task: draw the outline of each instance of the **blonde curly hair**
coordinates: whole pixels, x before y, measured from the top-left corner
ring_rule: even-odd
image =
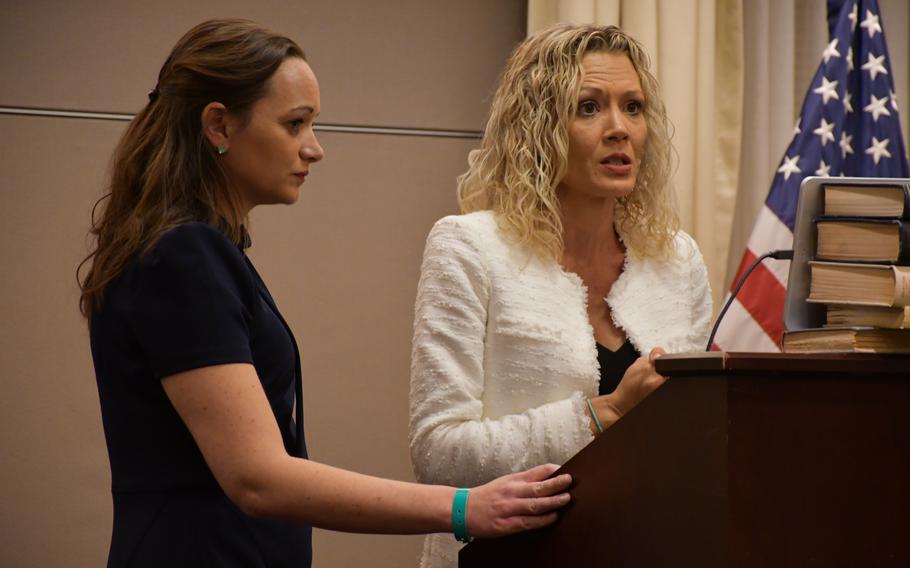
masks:
[[[639,172],[633,192],[617,201],[616,225],[629,253],[648,258],[665,258],[670,252],[679,223],[669,179],[674,165],[675,153],[671,144],[672,129],[659,93],[658,82],[649,70],[650,61],[641,44],[616,26],[567,25],[561,24],[544,30],[527,38],[513,52],[503,72],[493,100],[481,147],[468,154],[469,170],[458,178],[458,201],[463,214],[484,209],[494,211],[500,229],[520,245],[525,246],[542,257],[560,261],[563,251],[563,227],[556,190],[566,171],[568,152],[568,126],[575,115],[583,75],[582,58],[590,52],[626,53],[637,71],[645,97],[644,113],[648,134]]]

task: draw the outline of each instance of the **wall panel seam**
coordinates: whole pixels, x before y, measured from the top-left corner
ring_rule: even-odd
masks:
[[[482,138],[482,132],[471,130],[459,130],[386,126],[374,126],[331,123],[316,123],[313,129],[319,132],[332,132],[379,135],[433,137],[471,139],[478,139]],[[0,106],[0,115],[84,119],[128,122],[135,116],[131,114],[42,108],[8,106]]]

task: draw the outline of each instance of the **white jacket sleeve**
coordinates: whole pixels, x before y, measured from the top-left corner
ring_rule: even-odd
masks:
[[[712,295],[707,269],[702,255],[694,239],[688,237],[691,248],[690,275],[690,284],[692,307],[692,321],[690,338],[693,351],[704,351],[710,331],[713,304]]]
[[[469,486],[484,483],[498,476],[548,462],[563,463],[592,439],[582,393],[578,391],[568,398],[495,419],[485,418],[483,397],[485,381],[484,359],[488,309],[491,287],[483,256],[469,228],[461,223],[458,217],[447,217],[436,224],[428,237],[417,294],[412,352],[410,396],[410,445],[412,462],[417,479],[422,482]]]

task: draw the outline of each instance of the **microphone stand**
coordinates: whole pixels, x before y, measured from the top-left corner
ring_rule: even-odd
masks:
[[[792,260],[793,256],[793,250],[787,250],[783,249],[768,252],[758,257],[740,278],[736,286],[725,303],[714,325],[709,337],[705,351],[710,353],[713,341],[721,321],[749,275],[764,259],[769,258],[780,260]]]

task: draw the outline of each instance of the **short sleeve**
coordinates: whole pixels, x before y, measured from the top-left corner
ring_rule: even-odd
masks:
[[[217,364],[252,362],[249,328],[257,296],[255,282],[241,251],[221,233],[207,225],[195,223],[179,226],[167,232],[149,253],[141,257],[134,268],[128,312],[128,320],[155,378],[160,379],[179,372]]]

